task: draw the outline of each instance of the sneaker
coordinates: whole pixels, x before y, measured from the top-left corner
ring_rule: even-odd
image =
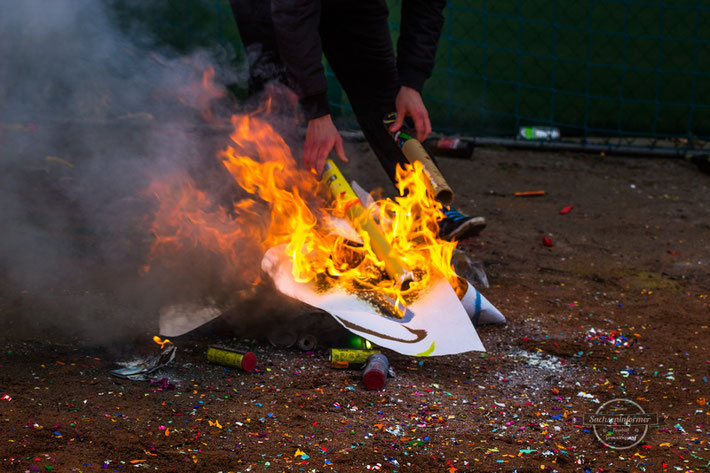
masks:
[[[458,240],[458,241],[478,235],[486,226],[486,222],[484,217],[472,217],[466,216],[460,213],[452,207],[445,207],[443,211],[445,217],[440,223],[440,238],[447,240]]]

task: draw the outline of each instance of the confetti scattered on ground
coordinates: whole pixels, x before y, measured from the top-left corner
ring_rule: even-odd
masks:
[[[466,191],[477,199],[478,211],[491,222],[482,236],[461,245],[485,263],[491,286],[484,294],[508,316],[508,327],[481,327],[480,335],[489,352],[417,360],[387,352],[397,374],[381,392],[363,390],[359,371],[330,369],[326,351],[303,352],[240,339],[172,339],[179,352],[171,365],[153,374],[153,384],[110,377],[109,370],[145,354],[154,334],[137,334],[135,344],[101,347],[88,340],[46,340],[46,333],[25,336],[18,327],[0,328],[0,472],[185,471],[240,472],[251,471],[458,471],[701,472],[710,469],[710,397],[708,348],[710,303],[706,251],[710,235],[707,181],[698,181],[677,161],[530,154],[482,149],[476,153],[477,178],[498,191],[489,195],[462,186],[462,209],[468,212]],[[614,398],[629,399],[660,419],[637,447],[614,451],[604,446],[582,419]],[[205,354],[208,344],[247,343],[260,362],[252,374],[207,363]],[[535,185],[550,190],[545,199],[514,199],[505,193]],[[468,163],[453,160],[442,163],[450,175],[470,176]],[[16,298],[0,296],[0,310],[24,310]],[[555,248],[540,252],[542,230],[554,236]],[[554,214],[572,200],[576,209],[563,219]],[[664,199],[670,188],[681,200]],[[628,190],[633,179],[639,188]]]

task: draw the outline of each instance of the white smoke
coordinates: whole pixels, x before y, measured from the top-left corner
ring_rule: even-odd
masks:
[[[139,271],[151,242],[147,223],[153,202],[143,194],[151,180],[179,168],[209,183],[212,190],[226,186],[214,153],[226,144],[226,134],[204,121],[201,111],[210,101],[209,93],[198,85],[205,68],[214,67],[219,82],[245,81],[244,69],[235,68],[233,50],[223,48],[181,56],[166,49],[144,46],[152,43],[150,33],[138,27],[126,28],[130,35],[118,28],[111,3],[92,0],[24,0],[0,4],[0,295],[2,322],[15,327],[57,328],[80,336],[110,338],[139,329],[149,330],[155,324],[157,308],[178,293],[204,293],[203,283],[193,275],[163,275],[163,280],[140,278]],[[233,106],[224,98],[222,107]]]

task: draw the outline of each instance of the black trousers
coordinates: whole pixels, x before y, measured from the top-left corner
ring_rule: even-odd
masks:
[[[395,183],[395,172],[397,164],[406,164],[407,160],[384,126],[382,120],[386,115],[395,111],[395,101],[399,88],[395,55],[388,23],[388,9],[384,0],[347,0],[343,1],[323,1],[322,6],[319,33],[324,54],[347,96],[363,133],[391,180]],[[288,85],[284,67],[277,49],[268,0],[229,0],[249,62],[249,95],[259,94],[268,82],[275,80]]]

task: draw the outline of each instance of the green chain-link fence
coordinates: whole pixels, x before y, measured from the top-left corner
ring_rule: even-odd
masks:
[[[474,136],[514,137],[521,126],[536,125],[558,127],[563,135],[581,142],[599,140],[608,144],[632,144],[650,147],[688,148],[701,146],[710,136],[710,27],[710,1],[696,0],[450,0],[444,13],[445,23],[438,50],[434,74],[425,86],[424,94],[435,130]],[[147,19],[162,38],[182,49],[218,42],[233,44],[241,55],[238,36],[227,0],[172,0],[166,8],[156,7]],[[341,119],[350,122],[347,102],[331,74],[329,95],[334,109]],[[395,41],[398,35],[401,0],[390,0],[392,35]]]
[[[647,137],[652,145],[659,139],[676,138],[678,144],[688,145],[690,140],[709,137],[710,128],[710,31],[706,26],[710,17],[710,3],[697,0],[653,1],[623,0],[480,0],[449,2],[434,75],[426,86],[425,93],[437,124],[454,131],[488,135],[512,135],[522,125],[546,125],[560,128],[563,136],[602,137]]]

